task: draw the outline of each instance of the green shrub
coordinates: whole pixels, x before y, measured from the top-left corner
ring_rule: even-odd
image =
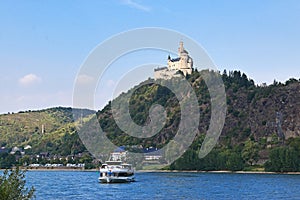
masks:
[[[3,175],[0,176],[0,199],[3,200],[27,200],[35,198],[34,192],[35,192],[34,186],[29,189],[25,187],[26,182],[25,177],[25,171],[20,171],[19,168],[15,168],[17,169],[5,170],[3,174]]]

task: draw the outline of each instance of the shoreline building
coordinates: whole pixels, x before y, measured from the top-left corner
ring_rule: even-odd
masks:
[[[168,59],[168,63],[167,61],[168,66],[154,69],[154,78],[157,79],[169,79],[173,77],[180,77],[179,71],[181,71],[183,74],[185,76],[192,73],[193,65],[193,60],[189,55],[188,51],[184,49],[183,44],[183,43],[181,40],[178,50],[178,57],[172,59],[169,54]]]

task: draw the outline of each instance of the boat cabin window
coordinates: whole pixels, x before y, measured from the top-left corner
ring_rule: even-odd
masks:
[[[107,165],[102,165],[101,168],[103,169],[107,168]]]

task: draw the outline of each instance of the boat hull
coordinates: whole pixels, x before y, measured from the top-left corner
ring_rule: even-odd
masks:
[[[133,182],[135,181],[134,177],[99,177],[99,182],[102,183],[126,183]]]

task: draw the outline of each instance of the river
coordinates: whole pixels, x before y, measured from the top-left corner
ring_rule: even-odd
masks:
[[[206,173],[166,172],[136,173],[137,182],[121,184],[100,184],[97,179],[100,173],[96,172],[60,171],[28,171],[26,174],[27,185],[33,185],[36,189],[36,196],[38,200],[51,199],[79,200],[88,199],[144,199],[300,199],[300,175],[268,174],[245,174],[223,173]]]

